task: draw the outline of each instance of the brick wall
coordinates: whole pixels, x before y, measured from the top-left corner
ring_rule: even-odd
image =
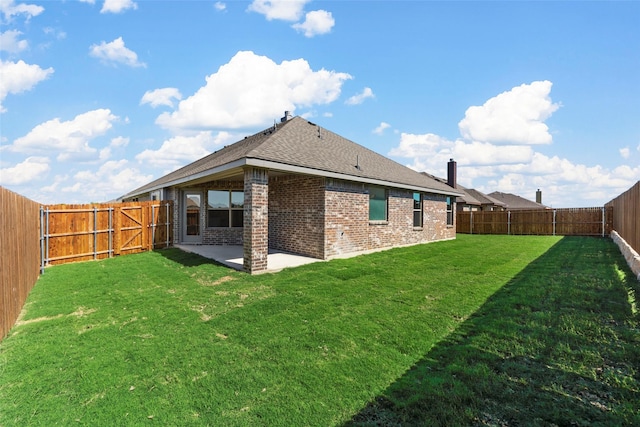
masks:
[[[325,237],[325,259],[352,252],[368,250],[369,214],[369,196],[364,185],[350,182],[334,180],[327,180],[326,190],[324,198],[325,204],[325,217],[324,221],[326,233]]]
[[[272,176],[267,178],[266,174],[241,181],[213,181],[200,186],[203,196],[202,220],[203,244],[220,245],[242,245],[248,236],[260,245],[265,244],[272,248],[317,258],[326,259],[348,253],[455,238],[455,227],[446,225],[446,195],[423,194],[423,227],[413,227],[413,192],[390,188],[388,200],[388,221],[381,223],[368,221],[369,197],[367,186],[359,183],[299,175]],[[206,228],[207,189],[244,189],[246,204],[248,188],[255,192],[249,200],[253,206],[260,207],[247,218],[245,213],[245,228]],[[181,226],[178,213],[182,200],[174,204],[174,235],[176,240],[181,238]],[[183,196],[179,190],[167,190],[168,198],[175,200]],[[246,227],[256,220],[262,224],[252,234]],[[268,203],[268,215],[264,218],[260,217],[264,207],[260,203]],[[262,247],[251,256],[255,257],[265,251]],[[267,229],[268,241],[259,233]]]
[[[428,242],[446,239],[454,239],[456,235],[456,230],[454,226],[447,226],[446,195],[426,194],[423,197],[423,239]],[[453,220],[455,226],[455,217],[456,207],[454,202],[453,211]]]
[[[324,259],[324,178],[299,175],[288,175],[284,176],[271,177],[269,181],[269,247],[312,257]]]
[[[243,254],[243,265],[245,272],[254,273],[267,270],[268,242],[269,244],[268,233],[269,226],[268,219],[268,193],[269,189],[268,174],[267,170],[256,168],[246,168],[244,175],[244,201]]]
[[[394,189],[388,189],[388,219],[384,222],[369,222],[369,197],[366,185],[331,180],[327,180],[325,199],[325,227],[326,231],[325,242],[325,259],[346,253],[422,243],[455,238],[455,228],[446,225],[446,196],[431,194],[423,194],[423,227],[413,227],[413,192]]]

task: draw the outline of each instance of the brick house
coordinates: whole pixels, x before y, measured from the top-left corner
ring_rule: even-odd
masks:
[[[287,112],[280,123],[237,142],[158,179],[123,196],[123,200],[143,200],[158,199],[174,201],[174,243],[209,245],[243,245],[243,266],[248,273],[255,273],[266,270],[268,249],[272,248],[319,259],[329,259],[347,253],[451,239],[455,238],[455,197],[462,194],[455,189],[410,169],[300,117],[291,117]]]

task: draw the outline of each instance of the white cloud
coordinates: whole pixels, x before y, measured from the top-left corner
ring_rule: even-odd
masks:
[[[125,147],[129,144],[130,140],[129,138],[120,136],[119,137],[113,138],[110,143],[110,147],[114,148]]]
[[[203,131],[193,136],[176,136],[166,140],[158,150],[147,149],[140,153],[135,157],[139,162],[147,164],[157,168],[163,168],[167,173],[184,165],[199,159],[213,152],[214,148],[232,140],[234,136],[227,132],[220,132],[215,138],[210,131]]]
[[[297,21],[301,18],[305,4],[311,0],[254,0],[248,8],[248,10],[262,14],[266,17],[267,20],[274,20]]]
[[[459,139],[454,142],[434,134],[412,134],[402,133],[399,145],[390,151],[388,155],[405,158],[413,158],[413,163],[407,166],[419,171],[430,171],[441,176],[446,176],[445,166],[449,158],[454,158],[460,166],[486,167],[507,164],[517,164],[530,162],[534,153],[530,146],[497,146],[487,143],[483,143],[474,141],[470,142]]]
[[[317,10],[306,13],[305,22],[293,24],[292,27],[299,32],[303,32],[306,37],[315,37],[313,36],[329,33],[336,23],[331,13],[324,10]]]
[[[481,106],[473,106],[466,110],[465,117],[459,123],[460,134],[466,139],[497,144],[548,144],[552,142],[552,137],[547,126],[544,122],[549,117],[559,108],[559,104],[553,103],[549,95],[553,84],[549,81],[537,81],[530,84],[521,85],[490,99]]]
[[[15,30],[8,30],[0,34],[0,51],[5,51],[11,53],[17,53],[24,50],[28,49],[28,42],[25,40],[17,40],[22,33],[21,31]]]
[[[384,131],[390,127],[391,125],[385,122],[381,122],[379,126],[374,129],[373,132],[375,134],[382,135]]]
[[[0,182],[4,185],[18,185],[27,183],[38,179],[38,178],[42,179],[44,174],[45,174],[50,170],[49,159],[45,157],[29,157],[24,161],[12,167],[0,169]]]
[[[150,104],[154,108],[163,105],[173,107],[173,99],[180,100],[182,99],[182,95],[178,89],[174,88],[163,88],[161,89],[157,89],[150,91],[145,92],[140,102],[140,105],[146,104]]]
[[[40,66],[27,64],[23,61],[14,62],[4,61],[0,60],[0,92],[0,112],[6,111],[2,105],[2,103],[8,94],[17,94],[31,89],[37,84],[45,79],[54,72],[53,68],[42,69]]]
[[[620,148],[619,152],[622,158],[627,159],[630,157],[631,152],[629,148],[630,147]]]
[[[137,4],[131,0],[105,0],[102,8],[100,12],[103,13],[120,13],[128,9],[137,9]]]
[[[57,161],[77,160],[82,161],[95,159],[98,154],[97,149],[90,146],[90,141],[106,133],[112,127],[112,123],[119,118],[108,109],[98,109],[81,114],[68,121],[62,121],[58,118],[53,119],[36,126],[26,135],[15,140],[13,145],[9,147],[10,151],[25,153],[50,153],[54,151],[58,153]]]
[[[44,29],[43,27],[43,32],[48,35],[50,35],[59,40],[65,39],[67,36],[66,32],[63,31],[52,27],[45,27]]]
[[[294,111],[296,106],[310,106],[331,103],[339,97],[343,82],[352,78],[349,74],[325,70],[313,71],[306,60],[302,59],[287,61],[278,64],[266,56],[259,56],[250,51],[240,51],[228,63],[220,67],[217,72],[206,77],[206,84],[193,95],[180,102],[177,110],[172,113],[162,113],[155,122],[164,128],[181,129],[201,129],[212,128],[233,129],[263,125],[280,117],[285,110]]]
[[[355,105],[362,104],[366,99],[375,97],[371,88],[367,87],[365,87],[361,93],[353,96],[346,100],[344,104],[351,105]]]
[[[214,8],[219,11],[223,11],[226,10],[226,5],[224,2],[218,1],[214,4]]]
[[[90,47],[90,56],[100,59],[104,63],[119,63],[133,67],[146,67],[146,63],[138,61],[138,57],[136,53],[126,47],[122,37],[120,37],[107,44],[104,40],[98,45],[95,44]]]
[[[454,142],[447,139],[431,133],[425,134],[415,134],[401,133],[401,136],[399,146],[392,149],[389,153],[390,156],[405,157],[405,158],[418,157],[427,157],[432,156],[442,150],[453,148]]]
[[[446,162],[452,157],[458,162],[458,183],[488,193],[499,191],[517,194],[534,200],[536,189],[543,189],[543,203],[550,206],[563,207],[573,207],[602,205],[634,184],[640,177],[640,166],[621,165],[613,169],[607,169],[599,165],[592,166],[575,163],[568,159],[547,155],[534,151],[533,144],[550,143],[552,139],[544,122],[560,106],[552,103],[550,97],[551,82],[544,81],[520,86],[490,99],[481,107],[471,107],[459,125],[462,137],[453,141],[432,133],[418,134],[401,133],[399,144],[391,150],[388,155],[411,159],[410,167],[419,171],[426,171],[440,177],[446,177]],[[624,159],[632,156],[631,149],[624,148],[619,151]]]
[[[115,199],[133,188],[136,188],[147,183],[153,179],[153,175],[144,175],[136,168],[130,166],[128,161],[124,159],[118,160],[107,161],[96,170],[92,169],[78,172],[70,179],[67,177],[61,177],[57,182],[55,188],[51,188],[52,191],[82,195],[84,203],[87,200],[98,202],[104,202]]]
[[[0,0],[0,10],[4,16],[5,20],[11,20],[13,16],[20,15],[26,15],[26,20],[28,20],[32,17],[38,15],[44,11],[43,7],[36,5],[23,3],[19,4],[15,4],[14,0]]]

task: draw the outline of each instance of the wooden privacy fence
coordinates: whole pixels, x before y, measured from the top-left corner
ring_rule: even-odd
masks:
[[[145,251],[169,246],[173,240],[173,207],[171,201],[151,201],[110,204],[76,205],[49,205],[40,208],[41,271],[45,266],[72,262],[109,258],[115,256]]]
[[[640,180],[635,185],[628,190],[606,204],[606,206],[613,208],[613,228],[635,251],[640,253]]]
[[[541,235],[570,235],[593,236],[605,236],[611,232],[613,223],[613,207],[597,207],[592,208],[541,209],[537,210],[493,211],[459,211],[456,215],[456,228],[458,233],[475,234]]]
[[[29,293],[39,277],[39,259],[40,255],[39,238],[39,223],[38,218],[39,204],[4,188],[0,186],[0,312],[0,341],[4,338],[16,321]]]

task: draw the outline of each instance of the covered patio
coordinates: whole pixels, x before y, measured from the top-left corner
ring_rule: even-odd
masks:
[[[239,245],[199,245],[177,244],[173,246],[187,252],[195,253],[202,256],[213,260],[231,268],[242,271],[243,269],[243,246]],[[295,267],[324,260],[315,258],[307,257],[269,248],[267,259],[267,268],[262,272],[278,272],[285,268]]]

